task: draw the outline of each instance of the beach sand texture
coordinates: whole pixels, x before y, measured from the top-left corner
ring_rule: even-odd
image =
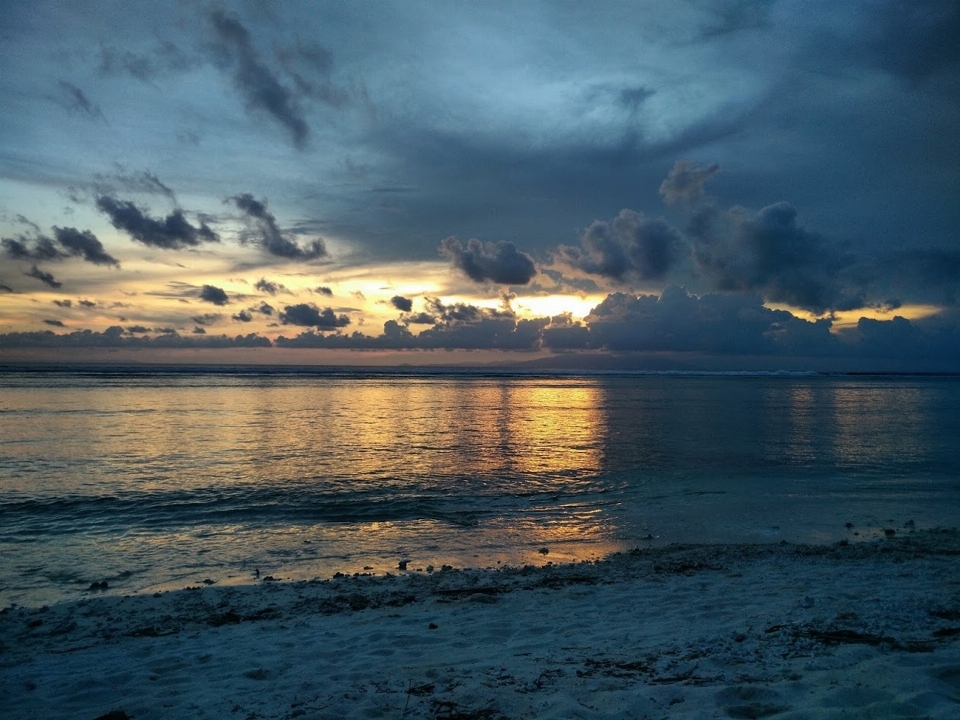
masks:
[[[262,579],[250,586],[206,586],[153,595],[120,597],[92,589],[90,599],[42,608],[5,607],[0,616],[0,717],[26,718],[164,718],[960,718],[960,531],[902,529],[877,541],[829,545],[690,545],[636,550],[593,563],[491,570],[442,569],[418,572],[415,558],[405,573],[301,582]]]

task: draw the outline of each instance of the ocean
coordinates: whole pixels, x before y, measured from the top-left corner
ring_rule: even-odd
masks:
[[[262,578],[301,579],[367,572],[425,572],[447,565],[463,568],[593,560],[618,551],[682,542],[823,542],[870,540],[888,531],[954,525],[960,509],[960,377],[736,373],[714,374],[554,374],[460,370],[353,371],[309,368],[119,367],[58,370],[8,367],[0,371],[0,606],[35,605],[105,593],[145,593],[196,585],[250,583]]]

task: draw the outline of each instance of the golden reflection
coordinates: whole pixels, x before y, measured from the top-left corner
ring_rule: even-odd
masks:
[[[838,460],[844,463],[866,466],[881,467],[888,460],[902,462],[913,457],[920,458],[929,453],[928,429],[923,426],[922,419],[930,414],[920,410],[926,405],[922,383],[912,386],[893,386],[879,382],[873,385],[866,385],[862,381],[855,384],[844,384],[836,388],[833,394],[834,414],[836,425],[836,452]],[[902,408],[912,408],[912,412],[902,412]]]
[[[446,548],[453,541],[467,544],[453,551],[461,568],[479,558],[507,563],[588,559],[616,549],[614,520],[590,490],[603,461],[601,383],[581,378],[402,377],[296,378],[221,378],[217,385],[185,375],[152,385],[140,383],[62,392],[66,409],[83,409],[86,419],[82,428],[72,427],[71,445],[62,448],[78,469],[66,480],[100,494],[187,492],[236,494],[237,502],[289,503],[307,514],[292,521],[291,549],[306,538],[333,558],[356,554],[359,547],[372,556],[400,546]],[[215,539],[205,538],[201,544],[218,548],[228,541],[221,526]],[[315,567],[319,561],[302,548],[303,562]],[[81,465],[103,470],[83,477]],[[290,500],[274,500],[274,493],[290,493]],[[379,561],[369,556],[362,564],[377,566]],[[550,556],[539,554],[541,547],[550,547]]]
[[[791,388],[788,403],[788,415],[790,422],[790,430],[785,435],[789,443],[788,451],[794,460],[812,462],[817,455],[816,434],[817,427],[816,402],[813,388],[807,385],[799,385]]]
[[[535,475],[594,472],[599,468],[598,431],[601,421],[596,387],[581,381],[532,383],[528,380],[407,379],[403,382],[387,381],[351,382],[349,387],[327,386],[309,389],[309,394],[317,396],[316,411],[323,424],[312,423],[322,446],[357,448],[350,458],[351,470],[363,476],[430,477],[466,475]],[[348,393],[352,416],[338,417],[336,396],[340,393]]]
[[[515,416],[510,426],[510,434],[523,451],[519,455],[518,467],[525,473],[554,473],[574,471],[595,472],[600,469],[600,430],[602,426],[600,408],[600,392],[596,386],[579,383],[575,385],[552,384],[532,387],[525,384],[514,387],[509,400],[510,407],[523,409]]]

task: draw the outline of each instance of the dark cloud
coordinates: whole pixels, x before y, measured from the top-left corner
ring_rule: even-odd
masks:
[[[91,101],[80,88],[67,81],[61,80],[59,85],[66,107],[71,110],[105,122],[106,120],[99,105]]]
[[[618,97],[620,104],[629,109],[634,111],[638,110],[645,100],[654,95],[656,91],[644,86],[633,86],[620,89]]]
[[[682,160],[675,163],[666,179],[661,183],[659,191],[666,204],[671,206],[680,205],[690,205],[699,203],[705,199],[704,184],[720,170],[720,166],[716,164],[704,167],[693,161]]]
[[[126,332],[130,334],[143,334],[152,332],[151,328],[141,325],[135,325],[126,327]]]
[[[315,99],[329,106],[337,108],[343,107],[349,100],[348,92],[332,82],[330,76],[333,65],[333,56],[326,48],[315,43],[308,43],[298,40],[296,44],[290,47],[277,48],[276,54],[281,66],[292,81],[299,95]]]
[[[651,219],[631,210],[624,209],[612,224],[597,220],[585,230],[580,239],[581,247],[559,246],[556,256],[560,261],[586,273],[622,280],[627,276],[635,276],[643,280],[664,278],[681,256],[681,238],[678,232],[662,219]]]
[[[166,73],[186,71],[196,65],[196,61],[187,56],[180,48],[170,41],[162,41],[158,46],[146,52],[137,52],[104,44],[100,45],[100,59],[99,72],[103,75],[128,75],[146,84],[152,85],[159,76]]]
[[[543,345],[553,350],[561,351],[590,348],[591,341],[589,328],[580,322],[574,322],[569,314],[551,318],[549,324],[544,327],[542,333]]]
[[[880,31],[868,44],[877,65],[889,72],[912,81],[921,81],[949,68],[956,69],[960,64],[960,43],[956,42],[960,34],[960,5],[954,0],[895,0],[874,9],[874,19]]]
[[[250,322],[253,318],[250,312],[245,310],[241,310],[236,314],[232,315],[232,319],[236,321],[243,322]]]
[[[68,308],[72,306],[72,302],[70,299],[60,300],[54,299],[52,303],[60,307],[64,308]]]
[[[132,171],[117,163],[113,172],[109,173],[97,173],[89,185],[71,188],[72,195],[77,202],[84,201],[87,194],[92,193],[94,198],[102,196],[114,196],[120,193],[134,193],[143,195],[162,196],[168,198],[175,206],[178,202],[175,192],[154,173],[146,170],[138,171]]]
[[[693,246],[693,256],[698,269],[716,289],[761,292],[768,301],[788,304],[821,314],[829,310],[848,310],[865,307],[863,280],[855,276],[859,259],[818,233],[808,231],[797,223],[797,211],[790,203],[780,202],[763,208],[754,215],[737,206],[726,212],[709,208],[699,210],[687,231]]]
[[[274,296],[279,292],[289,293],[289,290],[282,284],[270,281],[264,278],[262,278],[255,283],[254,287],[259,290]]]
[[[542,329],[547,323],[547,319],[519,320],[508,310],[493,310],[460,303],[447,305],[436,299],[428,299],[428,306],[439,316],[434,326],[414,336],[405,325],[393,320],[385,322],[383,334],[374,338],[360,333],[328,335],[308,331],[294,338],[278,337],[276,344],[283,347],[315,347],[369,349],[493,349],[531,351],[540,347]]]
[[[62,321],[54,319],[44,319],[43,321],[44,323],[53,326],[62,327],[65,325]]]
[[[17,260],[26,260],[34,258],[31,250],[23,239],[3,238],[0,242],[3,246],[6,254],[9,258]]]
[[[630,210],[623,210],[612,224],[596,220],[583,234],[580,248],[558,247],[557,260],[582,271],[621,280],[631,276],[642,280],[686,278],[697,283],[705,280],[709,289],[761,294],[769,302],[783,303],[821,314],[829,311],[858,309],[867,305],[867,289],[876,273],[875,263],[850,251],[841,243],[805,228],[797,222],[798,211],[788,202],[771,203],[754,214],[738,205],[724,212],[716,199],[705,192],[705,183],[719,171],[719,165],[701,166],[691,161],[678,161],[659,188],[665,202],[677,208],[687,221],[683,234],[662,219],[652,220]]]
[[[199,326],[195,326],[192,331],[193,334],[198,335],[205,335],[207,330],[203,327]]]
[[[317,306],[312,304],[298,304],[285,307],[279,314],[280,323],[284,324],[313,327],[323,330],[334,330],[350,325],[350,319],[344,314],[337,316],[331,308],[326,308],[321,311]]]
[[[273,214],[269,212],[266,201],[258,201],[250,194],[246,193],[230,198],[246,215],[248,220],[255,226],[254,239],[263,249],[274,256],[297,260],[312,260],[327,257],[328,253],[323,240],[319,238],[310,241],[306,249],[302,248],[292,239],[280,229]]]
[[[898,292],[908,293],[915,298],[919,296],[940,304],[952,306],[960,303],[960,249],[925,248],[894,253],[888,253],[880,261],[879,272],[886,277],[895,279],[892,284]]]
[[[111,265],[119,267],[119,262],[106,252],[101,242],[89,231],[80,231],[74,228],[65,228],[53,227],[54,233],[59,247],[48,237],[41,235],[31,238],[24,236],[17,238],[5,238],[1,241],[5,254],[12,259],[19,260],[46,261],[58,261],[74,256],[82,257],[85,261],[99,265]]]
[[[424,312],[422,312],[406,317],[404,321],[407,324],[413,324],[432,325],[436,323],[436,318],[428,313]]]
[[[29,271],[23,274],[34,278],[55,289],[62,287],[62,282],[56,280],[53,275],[41,270],[34,264]]]
[[[333,292],[331,288],[324,286],[319,286],[313,291],[320,294],[331,297],[333,296]]]
[[[412,300],[401,296],[395,296],[391,298],[390,303],[397,309],[403,312],[409,312],[412,310],[413,302]]]
[[[661,296],[612,293],[590,313],[583,323],[575,321],[568,315],[519,321],[508,309],[488,309],[465,304],[446,304],[431,298],[426,303],[438,317],[435,326],[416,335],[396,320],[385,323],[382,335],[371,337],[359,333],[331,335],[309,331],[292,338],[279,337],[277,346],[370,349],[498,349],[528,351],[542,348],[562,352],[590,350],[619,354],[672,353],[678,358],[688,357],[695,367],[699,359],[714,357],[807,358],[807,364],[825,366],[857,360],[860,366],[872,360],[928,360],[931,367],[960,360],[960,343],[956,339],[955,329],[927,331],[900,317],[884,321],[862,320],[856,329],[834,332],[829,318],[810,322],[785,311],[768,309],[758,293],[709,293],[698,297],[672,285]],[[591,355],[583,360],[589,367]]]
[[[148,216],[132,202],[118,200],[109,196],[101,196],[96,200],[97,207],[109,217],[112,225],[116,228],[125,231],[135,240],[149,246],[165,249],[181,249],[185,247],[194,247],[206,242],[219,242],[220,237],[203,222],[196,228],[186,220],[182,210],[176,209],[160,221]]]
[[[85,261],[98,265],[108,265],[119,267],[120,263],[117,259],[107,253],[99,239],[89,230],[81,231],[71,227],[53,227],[56,239],[69,255],[82,256]]]
[[[134,53],[128,50],[120,50],[106,46],[100,46],[101,53],[100,72],[104,74],[113,74],[124,72],[141,81],[147,83],[152,81],[156,73],[153,63],[150,58],[145,55]]]
[[[296,95],[281,83],[279,79],[263,61],[253,44],[249,32],[237,18],[221,9],[213,9],[210,18],[219,41],[219,48],[233,67],[233,81],[246,100],[248,109],[265,112],[289,131],[296,147],[305,148],[309,134],[309,127],[298,104]]]
[[[436,298],[427,298],[427,309],[435,318],[435,324],[416,337],[416,346],[424,348],[442,348],[532,350],[539,346],[541,329],[547,323],[547,319],[519,320],[506,303],[499,309],[484,308],[462,303],[446,304]]]
[[[191,319],[195,324],[207,326],[215,324],[221,320],[222,315],[218,313],[205,313],[200,315],[192,316]]]
[[[920,332],[903,318],[868,323],[868,329],[879,328],[884,335],[881,341],[870,343],[865,336],[830,332],[833,324],[828,318],[812,322],[798,318],[790,313],[765,307],[761,295],[746,293],[710,293],[698,297],[672,285],[659,296],[613,293],[592,310],[582,327],[568,320],[554,321],[544,331],[544,345],[552,349],[591,348],[619,352],[682,352],[703,355],[762,356],[830,358],[914,356],[917,352],[943,353],[931,337],[922,340]],[[897,342],[907,342],[906,329],[909,325],[914,333],[908,346],[897,347]],[[900,327],[896,339],[891,331]]]
[[[250,309],[251,312],[256,312],[262,314],[266,316],[272,316],[274,312],[274,307],[269,304],[265,302],[261,302],[258,306],[251,308]]]
[[[33,239],[22,236],[16,239],[12,238],[4,238],[1,242],[7,256],[15,260],[50,261],[62,260],[67,255],[57,248],[51,239],[41,235]]]
[[[155,330],[162,334],[158,337],[138,336],[129,335],[121,326],[113,326],[102,332],[85,330],[64,334],[58,334],[51,331],[0,334],[0,348],[221,348],[244,347],[271,347],[270,339],[255,334],[241,335],[230,337],[225,335],[213,336],[209,335],[181,336],[174,329],[165,328]]]
[[[204,284],[200,292],[199,297],[202,300],[220,306],[226,305],[230,302],[227,293],[223,290],[215,286]]]
[[[0,284],[0,292],[11,293],[15,293],[15,291],[9,286],[5,284],[1,283]]]
[[[772,312],[764,307],[762,298],[757,295],[739,294],[712,294],[697,298],[676,287],[667,287],[661,296],[617,293],[609,295],[601,304],[594,308],[586,319],[590,330],[590,342],[593,347],[619,351],[689,351],[746,354],[770,353],[773,348],[764,333],[770,329]]]
[[[726,0],[706,10],[714,15],[713,21],[704,25],[701,30],[701,37],[709,39],[720,38],[737,33],[769,27],[769,15],[774,3],[770,0]]]
[[[491,282],[508,285],[527,285],[537,272],[531,256],[518,250],[514,244],[507,241],[487,242],[472,238],[464,245],[456,237],[448,237],[441,242],[440,251],[456,267],[476,282]]]

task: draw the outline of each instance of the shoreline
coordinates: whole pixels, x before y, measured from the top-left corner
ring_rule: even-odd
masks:
[[[41,608],[6,608],[0,611],[0,688],[6,717],[64,716],[93,719],[114,709],[139,719],[159,717],[388,717],[392,718],[643,717],[840,717],[849,716],[953,717],[960,707],[960,531],[919,530],[875,541],[826,545],[676,545],[622,553],[594,562],[379,576],[343,576],[321,581],[261,582],[257,585],[201,587],[146,595],[94,597]]]

